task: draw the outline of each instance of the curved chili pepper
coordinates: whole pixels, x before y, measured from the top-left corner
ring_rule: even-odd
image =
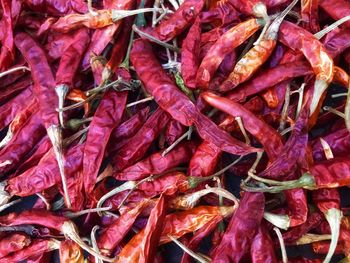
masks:
[[[197,16],[201,11],[204,6],[204,0],[185,0],[175,12],[171,15],[170,15],[168,19],[161,22],[151,33],[156,37],[162,41],[167,42],[183,32],[184,30],[192,24]]]
[[[165,216],[165,199],[163,195],[161,195],[156,205],[152,210],[145,228],[131,239],[118,255],[118,262],[126,262],[131,260],[133,262],[153,262],[155,255],[156,255],[157,245],[161,237]]]
[[[181,92],[163,70],[153,54],[150,44],[144,40],[135,40],[131,54],[131,60],[141,81],[145,84],[145,88],[152,94],[159,105],[164,109],[176,120],[186,126],[196,125],[199,135],[204,139],[210,141],[223,150],[235,154],[244,154],[256,151],[256,149],[249,147],[234,139],[225,132],[220,129],[209,119],[200,113],[196,107],[186,95]]]
[[[100,235],[97,240],[98,246],[102,253],[106,255],[110,255],[118,244],[119,244],[131,228],[137,218],[148,203],[148,200],[144,200],[139,203],[136,207],[130,210],[123,214],[118,218],[110,225],[103,229]]]
[[[326,41],[325,40],[324,47],[329,55],[333,58],[334,58],[339,55],[347,49],[350,45],[349,41],[350,37],[350,29],[348,28],[344,28],[337,33],[332,37]]]
[[[199,62],[200,49],[201,27],[200,19],[196,18],[187,35],[182,44],[181,55],[181,74],[185,84],[187,88],[192,88],[192,89],[196,88],[196,75],[197,71],[200,61]]]
[[[124,112],[127,98],[127,92],[117,92],[110,90],[106,92],[99,105],[90,124],[86,144],[84,151],[83,171],[85,179],[84,180],[84,185],[85,193],[87,194],[91,193],[96,182],[97,175],[102,161],[108,140],[113,129],[118,126]]]
[[[248,252],[260,225],[260,222],[263,217],[265,201],[264,195],[260,193],[250,193],[244,193],[237,210],[232,217],[223,237],[220,243],[214,250],[212,254],[214,262],[239,262],[244,255],[244,254]],[[240,239],[240,243],[236,241]]]
[[[139,180],[144,178],[151,174],[160,174],[188,161],[193,154],[196,148],[194,143],[190,142],[186,142],[179,145],[166,155],[162,157],[162,151],[151,155],[145,159],[113,175],[117,180],[125,180],[123,181],[132,180]]]
[[[303,22],[304,28],[312,32],[312,33],[316,33],[320,31],[320,27],[318,23],[318,10],[319,0],[302,0],[301,3],[301,18]],[[331,7],[334,8],[334,6]]]
[[[82,252],[80,247],[74,242],[70,240],[65,240],[60,242],[59,251],[60,263],[83,263],[84,261],[84,256]]]
[[[2,44],[0,54],[0,71],[4,71],[9,68],[14,60],[14,46],[13,27],[14,27],[11,14],[11,1],[7,0],[1,0],[2,14],[2,24],[3,32],[5,32],[4,35],[1,40]]]
[[[289,225],[289,227],[293,227],[301,225],[305,223],[307,219],[308,211],[307,201],[307,197],[304,189],[292,189],[285,192],[288,209]]]
[[[286,80],[290,80],[297,77],[308,75],[312,74],[312,70],[308,63],[303,61],[298,61],[294,62],[281,64],[263,71],[257,75],[252,79],[233,90],[228,93],[226,97],[232,100],[239,101],[244,101],[248,97],[256,94],[282,82]]]
[[[220,85],[219,90],[222,91],[226,91],[230,90],[234,88],[239,84],[243,82],[250,78],[269,57],[272,53],[277,43],[278,32],[281,24],[284,18],[297,2],[297,0],[294,0],[273,22],[269,27],[258,44],[248,51],[236,64],[234,69],[226,80]]]
[[[243,106],[226,98],[220,97],[208,92],[203,92],[202,96],[209,104],[227,113],[234,117],[238,116],[241,117],[245,128],[255,137],[262,143],[268,155],[272,160],[276,159],[279,155],[283,147],[282,138],[273,128],[269,126],[243,107]]]
[[[321,98],[328,85],[329,85],[333,78],[333,74],[334,68],[332,58],[328,54],[326,50],[323,46],[312,34],[300,27],[296,25],[289,22],[283,22],[281,26],[278,40],[282,42],[285,45],[294,50],[300,50],[304,55],[309,62],[313,70],[316,77],[312,99],[310,106],[310,116],[314,113],[318,106]]]
[[[121,147],[116,155],[113,159],[113,163],[117,171],[120,171],[134,163],[143,157],[145,153],[151,144],[158,136],[170,119],[169,115],[161,109],[159,107],[148,119],[139,131],[132,137]]]
[[[2,258],[6,256],[11,253],[18,251],[29,245],[30,245],[31,241],[30,237],[25,234],[18,233],[14,233],[4,237],[0,239],[0,258]]]
[[[333,82],[342,85],[347,88],[348,88],[348,86],[350,79],[349,75],[341,68],[336,66],[334,68],[334,73]]]
[[[199,87],[207,88],[211,79],[221,63],[228,54],[256,32],[260,28],[262,24],[259,20],[255,19],[250,19],[240,23],[229,30],[220,36],[217,41],[213,44],[202,61],[198,69],[197,74],[196,80]]]
[[[321,8],[333,18],[333,19],[338,20],[344,17],[349,15],[350,11],[350,5],[348,1],[342,0],[319,0],[319,4]],[[350,22],[349,21],[344,23],[347,25],[345,26],[350,27]]]
[[[252,242],[251,248],[250,249],[250,253],[251,259],[253,263],[268,262],[277,262],[277,260],[274,249],[274,245],[265,225],[261,224]]]
[[[59,241],[58,241],[54,239],[40,239],[38,240],[34,240],[29,246],[22,249],[18,251],[11,255],[9,255],[0,259],[0,262],[4,263],[7,262],[19,262],[25,260],[31,256],[58,249],[59,247]]]

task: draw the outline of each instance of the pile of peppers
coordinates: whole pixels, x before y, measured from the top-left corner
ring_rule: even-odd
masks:
[[[59,259],[60,263],[107,262],[216,262],[220,263],[233,262],[350,262],[350,209],[349,205],[350,163],[350,0],[21,0],[0,0],[0,262],[55,262]]]

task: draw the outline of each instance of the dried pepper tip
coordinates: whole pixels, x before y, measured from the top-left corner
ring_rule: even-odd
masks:
[[[30,68],[23,66],[18,67],[12,68],[6,71],[2,72],[0,72],[0,78],[12,73],[18,71],[23,70],[23,71],[27,70],[25,71],[30,71]]]
[[[170,50],[175,52],[180,53],[180,49],[174,46],[160,40],[152,36],[147,33],[146,33],[141,30],[135,25],[134,24],[132,28],[134,32],[135,32],[142,37],[147,39],[150,40],[150,41],[169,49]]]
[[[328,87],[328,83],[324,80],[320,79],[316,79],[315,82],[313,94],[312,99],[310,105],[310,115],[311,117],[316,110],[323,94],[327,88]]]
[[[182,243],[172,236],[170,235],[168,235],[169,239],[172,241],[181,248],[181,249],[199,262],[202,263],[209,263],[211,262],[210,258],[205,258],[199,255],[187,247]]]
[[[268,212],[264,212],[264,218],[272,224],[277,227],[282,229],[286,230],[289,228],[290,224],[290,219],[288,215],[283,215],[275,214]]]
[[[58,97],[58,99],[59,119],[61,127],[64,128],[64,120],[63,111],[59,110],[61,109],[65,106],[64,105],[65,98],[69,90],[69,87],[65,84],[61,84],[57,86],[56,86],[55,90]]]
[[[304,173],[299,179],[295,180],[287,181],[282,181],[284,182],[261,178],[257,176],[253,175],[251,175],[253,179],[254,179],[259,182],[260,182],[260,186],[251,186],[244,182],[242,182],[241,187],[243,190],[253,192],[259,192],[278,193],[282,191],[297,188],[302,188],[312,190],[316,189],[316,184],[315,179],[311,174],[307,173]],[[265,183],[275,185],[273,186],[267,186]]]
[[[346,101],[344,113],[345,117],[345,122],[347,130],[350,132],[350,85],[348,88],[347,99]]]
[[[309,233],[308,233],[304,235],[296,241],[296,244],[299,245],[311,244],[312,243],[321,241],[330,240],[331,239],[331,235],[326,234],[322,235],[313,234]]]
[[[159,12],[163,11],[162,9],[158,8],[139,8],[141,9],[131,10],[117,10],[113,9],[112,12],[112,20],[113,22],[117,22],[117,21],[130,16],[137,15],[142,13],[151,12]]]
[[[67,182],[64,169],[64,161],[63,152],[62,147],[63,149],[62,134],[62,128],[55,125],[51,125],[47,130],[47,133],[51,141],[57,161],[60,173],[63,189],[64,193],[64,197],[66,204],[67,208],[71,208],[71,202],[68,191]]]
[[[339,237],[341,220],[343,216],[342,212],[339,209],[335,208],[331,208],[324,214],[326,219],[330,226],[331,230],[331,241],[329,249],[327,254],[326,257],[323,262],[325,263],[329,263],[331,260],[336,248],[338,241]]]
[[[272,229],[275,231],[279,241],[280,245],[281,252],[282,256],[282,262],[284,263],[288,263],[287,253],[286,250],[283,238],[281,233],[279,229],[275,227]]]
[[[320,142],[324,151],[325,156],[327,160],[335,158],[334,157],[334,156],[330,146],[323,138],[320,138]]]
[[[111,258],[104,256],[99,253],[98,253],[92,248],[83,242],[83,241],[80,237],[77,232],[77,229],[75,225],[72,221],[66,221],[62,226],[61,230],[65,237],[70,239],[77,243],[81,248],[97,258],[108,262],[115,262],[116,259],[115,258]]]
[[[128,181],[123,184],[115,188],[108,192],[100,198],[96,206],[96,208],[97,208],[101,209],[105,201],[116,194],[126,190],[130,190],[135,189],[136,186],[137,188],[137,182],[133,181]],[[98,215],[100,216],[104,215],[100,212],[98,212]]]

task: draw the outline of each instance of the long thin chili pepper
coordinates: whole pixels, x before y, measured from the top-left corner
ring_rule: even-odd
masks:
[[[2,27],[5,33],[5,34],[2,39],[2,44],[0,52],[0,71],[3,71],[7,69],[12,63],[14,59],[14,46],[13,27],[13,23],[11,13],[11,1],[7,0],[1,0],[2,14]]]
[[[274,249],[274,245],[265,225],[261,224],[252,242],[250,253],[251,259],[253,263],[266,262],[277,262],[277,260]]]
[[[85,193],[87,194],[91,193],[96,182],[97,175],[99,170],[110,135],[112,131],[120,123],[125,108],[127,97],[127,92],[116,92],[112,90],[108,90],[104,95],[95,113],[88,132],[86,144],[84,151],[84,167],[83,171],[85,179],[84,184]]]
[[[59,120],[57,112],[51,105],[58,105],[58,99],[55,93],[54,85],[55,85],[52,73],[47,61],[45,53],[37,43],[27,33],[18,33],[15,37],[15,44],[25,58],[31,68],[31,72],[34,82],[34,94],[37,96],[40,107],[41,117],[50,139],[52,143],[60,170],[61,179],[64,190],[66,204],[68,208],[71,206],[66,184],[66,178],[64,172],[64,160],[62,150],[62,131],[59,125]]]
[[[347,1],[343,0],[338,1],[332,0],[326,1],[328,0],[319,0],[319,4],[321,8],[333,18],[333,19],[338,20],[348,15],[349,15],[350,9],[350,5]],[[346,26],[349,27],[350,27],[350,22],[346,22]]]
[[[297,2],[299,0],[294,0],[273,22],[269,27],[259,43],[246,53],[237,63],[233,71],[227,79],[222,83],[220,87],[220,91],[226,91],[230,90],[234,88],[239,84],[245,81],[250,78],[263,63],[268,59],[275,47],[277,42],[278,32],[281,24],[284,18]]]
[[[240,261],[244,254],[248,252],[256,234],[257,233],[263,216],[265,200],[264,195],[260,193],[245,193],[237,210],[232,217],[223,237],[219,245],[213,249],[213,260],[219,262],[227,262],[232,261],[236,262]],[[241,242],[235,242],[239,238]]]
[[[11,253],[15,252],[24,248],[28,246],[31,242],[31,241],[30,237],[25,234],[17,233],[13,233],[15,234],[9,234],[9,235],[5,237],[0,239],[0,258],[2,258],[6,256]]]
[[[180,92],[169,77],[165,73],[156,59],[152,51],[150,44],[144,40],[135,40],[131,54],[131,60],[141,81],[143,81],[147,90],[152,94],[159,105],[168,112],[171,116],[182,124],[186,126],[196,125],[199,135],[204,139],[210,141],[223,150],[236,154],[243,154],[256,151],[254,148],[249,147],[234,139],[215,125],[209,119],[202,115],[196,107],[187,96]]]
[[[320,31],[320,27],[318,23],[318,12],[319,0],[302,0],[301,3],[301,18],[303,22],[304,26],[304,28],[308,29],[313,33]],[[331,7],[334,8],[334,7],[335,6]]]

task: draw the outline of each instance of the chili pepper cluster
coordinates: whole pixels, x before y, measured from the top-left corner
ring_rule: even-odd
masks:
[[[0,17],[0,132],[0,262],[52,262],[59,255],[60,262],[276,262],[348,262],[350,258],[350,214],[346,203],[350,178],[350,91],[349,87],[350,39],[350,2],[346,0],[87,0],[1,0]],[[299,246],[310,251],[307,255],[294,252]],[[174,248],[181,252],[177,258],[170,259]]]

